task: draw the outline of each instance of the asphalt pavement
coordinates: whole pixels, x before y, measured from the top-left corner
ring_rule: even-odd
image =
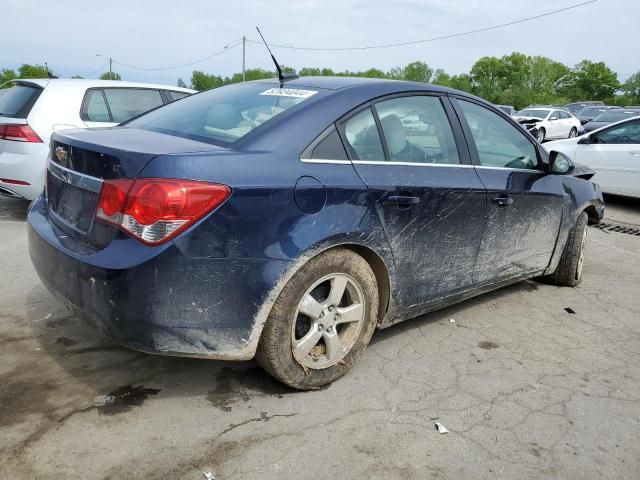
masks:
[[[562,288],[531,281],[522,282],[379,332],[352,373],[321,391],[295,392],[277,383],[253,364],[162,357],[133,352],[113,344],[67,312],[40,284],[28,259],[24,202],[0,198],[0,479],[200,479],[209,471],[218,479],[262,479],[354,478],[379,479],[638,479],[640,475],[640,237],[632,234],[640,222],[640,201],[608,197],[607,223],[627,226],[627,233],[591,227],[583,283],[577,288]],[[434,422],[442,424],[450,433],[438,433]]]

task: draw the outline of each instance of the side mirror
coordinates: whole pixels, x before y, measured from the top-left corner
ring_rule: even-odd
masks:
[[[549,154],[549,172],[552,174],[563,175],[571,173],[575,167],[574,163],[568,156],[561,152],[555,151],[551,151]]]
[[[553,121],[558,120],[558,117],[557,116],[553,116],[549,118],[549,121]]]
[[[580,144],[586,144],[597,143],[596,137],[594,135],[588,134],[590,135],[586,135],[580,139],[577,143]]]

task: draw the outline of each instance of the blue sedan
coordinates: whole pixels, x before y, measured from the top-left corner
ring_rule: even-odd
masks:
[[[29,251],[42,282],[76,312],[119,343],[145,352],[229,360],[257,359],[269,374],[297,389],[315,389],[344,375],[358,360],[376,330],[523,279],[541,276],[558,285],[576,286],[581,281],[588,221],[599,222],[605,209],[599,187],[588,179],[594,174],[557,152],[548,153],[507,115],[485,101],[457,91],[424,84],[369,79],[325,77],[249,82],[208,91],[163,106],[117,127],[57,133],[52,137],[45,192],[29,210]]]

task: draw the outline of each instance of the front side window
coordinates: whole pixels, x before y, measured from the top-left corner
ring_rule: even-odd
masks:
[[[325,95],[327,91],[298,88],[278,88],[266,83],[241,83],[214,89],[184,98],[178,102],[170,103],[161,108],[148,113],[125,124],[129,126],[215,144],[230,144],[240,139],[256,128],[264,124],[282,113],[299,105]]]
[[[596,138],[597,142],[595,143],[608,144],[640,144],[640,120],[634,120],[623,125],[619,125],[604,131],[598,133]]]
[[[160,91],[147,89],[109,88],[105,88],[104,93],[110,109],[113,122],[121,123],[161,105],[163,105],[163,101],[161,96]]]
[[[372,111],[368,108],[349,119],[345,124],[344,131],[347,142],[347,147],[353,160],[367,160],[384,161],[385,157],[377,126]]]
[[[486,108],[465,100],[458,101],[471,132],[477,151],[480,164],[484,166],[529,169],[537,169],[538,165],[537,151],[533,143],[528,139],[526,134],[497,114]]]
[[[87,91],[86,97],[84,102],[86,110],[84,115],[84,119],[95,122],[111,122],[111,118],[101,89],[93,89]]]
[[[375,106],[382,128],[390,161],[421,163],[456,164],[460,162],[454,136],[444,108],[439,97],[431,96],[406,96],[378,102]]]

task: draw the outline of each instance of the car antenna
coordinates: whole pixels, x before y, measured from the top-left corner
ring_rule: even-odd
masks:
[[[285,73],[282,69],[269,47],[267,43],[258,26],[256,26],[256,30],[257,30],[271,57],[275,65],[278,72],[278,77],[281,83],[287,80],[293,80],[299,78],[298,74],[290,73]]]

